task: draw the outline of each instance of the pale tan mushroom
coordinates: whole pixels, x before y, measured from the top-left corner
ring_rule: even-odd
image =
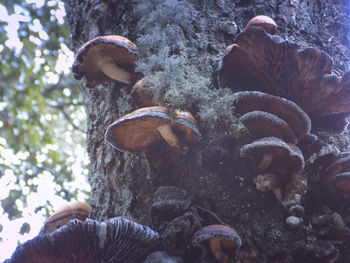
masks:
[[[79,80],[85,77],[88,87],[92,87],[98,84],[100,84],[112,79],[117,80],[123,83],[129,84],[136,65],[136,61],[138,57],[138,50],[137,46],[125,37],[113,35],[107,36],[100,36],[93,39],[86,43],[78,50],[72,69],[74,78]]]

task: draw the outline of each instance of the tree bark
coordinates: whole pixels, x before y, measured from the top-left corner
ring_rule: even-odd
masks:
[[[194,105],[189,109],[197,120],[202,136],[200,142],[183,146],[179,149],[172,148],[162,141],[140,153],[120,152],[105,142],[104,137],[107,127],[122,115],[137,109],[129,95],[132,86],[112,81],[106,84],[88,88],[81,82],[81,91],[84,95],[88,126],[87,135],[87,149],[91,164],[89,179],[91,186],[90,203],[92,207],[90,217],[101,220],[120,215],[131,216],[162,234],[165,248],[169,254],[181,257],[187,262],[216,262],[209,251],[204,255],[191,247],[191,238],[194,232],[204,225],[225,223],[234,228],[242,238],[243,244],[238,253],[230,262],[350,262],[349,236],[330,235],[320,236],[310,220],[316,215],[329,215],[338,211],[327,203],[327,198],[318,196],[322,191],[312,190],[312,180],[308,182],[308,191],[301,201],[306,210],[301,227],[291,228],[284,222],[288,213],[272,192],[259,192],[250,176],[251,169],[244,164],[238,164],[235,179],[225,178],[214,172],[209,172],[205,167],[203,156],[210,141],[224,134],[241,132],[241,127],[227,131],[226,127],[217,123],[213,126],[206,125],[205,120],[198,118],[198,107],[204,105]],[[188,64],[197,68],[198,78],[206,77],[210,83],[208,89],[217,89],[216,69],[226,47],[233,43],[237,34],[243,31],[248,21],[255,15],[264,14],[274,18],[279,27],[279,35],[304,47],[315,47],[327,52],[334,60],[336,70],[341,74],[346,70],[349,62],[348,37],[348,17],[346,1],[337,0],[333,1],[319,0],[262,1],[192,0],[186,6],[190,19],[188,27],[182,26],[177,45],[183,41],[191,51],[183,54]],[[142,49],[148,48],[139,44],[141,37],[151,32],[153,28],[145,28],[150,22],[146,20],[154,9],[140,11],[140,1],[115,0],[111,1],[78,0],[64,0],[72,41],[72,46],[75,51],[85,42],[96,36],[114,34],[126,37],[138,45],[142,56]],[[319,129],[316,133],[325,141],[330,142],[343,151],[349,151],[350,146],[347,132],[341,135]],[[168,2],[179,3],[175,0],[159,1],[151,0],[149,8]],[[349,215],[342,215],[345,225],[350,223]],[[245,137],[240,134],[233,134],[238,138]]]

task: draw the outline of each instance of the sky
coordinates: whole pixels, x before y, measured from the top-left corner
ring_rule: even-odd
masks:
[[[54,194],[58,186],[53,182],[53,175],[48,172],[44,172],[35,178],[33,183],[38,185],[38,189],[37,193],[32,193],[27,196],[28,206],[24,208],[22,202],[16,203],[19,208],[23,207],[23,217],[10,221],[0,205],[0,224],[3,225],[3,229],[0,233],[0,237],[4,239],[0,244],[0,262],[10,257],[20,241],[22,243],[36,236],[43,225],[46,218],[44,216],[42,210],[37,213],[32,209],[45,204],[48,199],[53,206],[54,212],[68,202],[62,198]],[[0,4],[0,21],[4,21],[8,23],[5,29],[8,35],[8,40],[4,43],[0,43],[0,53],[5,45],[16,50],[16,54],[22,49],[22,43],[18,40],[17,31],[19,27],[19,22],[29,22],[29,17],[25,15],[19,6],[15,7],[15,14],[9,16],[5,7]],[[90,187],[87,181],[87,170],[82,168],[88,164],[88,159],[84,145],[75,145],[71,157],[76,161],[72,168],[75,179],[73,182],[67,182],[67,185],[75,189],[78,188],[82,190],[90,191]],[[74,59],[74,53],[63,43],[61,43],[61,49],[55,69],[58,73],[63,72],[68,74]],[[5,138],[0,137],[0,156],[5,156],[5,164],[16,164],[26,157],[24,151],[14,154],[12,150],[6,148],[7,143]],[[11,170],[7,169],[4,175],[0,176],[0,199],[5,198],[11,189],[16,188],[16,179]],[[32,30],[39,33],[40,38],[44,40],[48,38],[47,34],[43,29],[39,20],[35,19],[32,24]],[[59,2],[59,8],[55,12],[58,23],[63,23],[65,14],[63,3]],[[58,80],[57,74],[47,72],[47,84],[55,84]],[[31,228],[30,232],[23,235],[19,233],[20,228],[24,222],[30,223]],[[35,3],[38,8],[44,4],[44,0],[27,0],[28,3]],[[64,134],[66,142],[70,142],[72,133],[68,131]],[[84,193],[77,197],[77,201],[85,201],[87,197]],[[84,112],[79,112],[77,117],[84,118]],[[61,146],[57,144],[48,146],[54,149]],[[39,66],[41,61],[36,59],[35,63]],[[70,89],[64,89],[62,92],[69,93]],[[0,107],[6,107],[6,105],[0,105]],[[57,1],[51,1],[53,4]],[[32,41],[41,41],[39,39]],[[27,188],[24,187],[24,193]],[[44,117],[50,118],[49,115]]]

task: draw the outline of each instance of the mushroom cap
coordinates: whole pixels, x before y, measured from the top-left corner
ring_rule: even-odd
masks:
[[[304,159],[302,153],[299,148],[295,145],[290,143],[286,143],[279,138],[275,137],[265,137],[252,142],[241,147],[241,155],[244,157],[252,157],[256,160],[260,161],[264,155],[269,154],[273,155],[273,163],[279,167],[283,167],[287,171],[295,171],[304,168]]]
[[[103,73],[100,66],[105,63],[114,64],[123,69],[131,73],[133,72],[136,65],[136,61],[138,57],[138,50],[137,46],[125,37],[114,35],[109,35],[107,36],[99,36],[89,41],[80,47],[77,53],[72,69],[73,77],[79,80],[85,77],[87,81],[88,86],[94,86],[110,80],[110,78]]]
[[[218,72],[219,82],[222,87],[228,87],[234,90],[257,90],[282,97],[293,101],[297,104],[308,114],[312,117],[346,113],[350,113],[350,72],[345,73],[341,78],[332,73],[333,67],[333,61],[328,54],[315,48],[310,48],[300,49],[298,44],[287,41],[278,41],[263,30],[255,27],[251,27],[237,36],[233,45],[229,46],[226,50],[219,64]]]
[[[220,243],[222,248],[226,248],[223,250],[230,251],[230,254],[236,252],[240,247],[242,243],[241,237],[238,234],[234,229],[228,226],[224,225],[210,225],[205,227],[204,227],[199,230],[195,232],[192,238],[192,242],[193,246],[201,246],[203,242],[208,241],[211,239],[220,239]]]
[[[339,158],[337,159],[327,167],[325,171],[327,175],[328,174],[332,174],[334,176],[337,174],[350,171],[350,153],[348,152],[342,152]]]
[[[333,145],[324,143],[314,134],[310,133],[311,134],[307,134],[300,139],[297,145],[299,147],[303,154],[304,158],[308,164],[312,164],[319,161],[324,168],[328,166],[330,162],[334,161],[339,154],[340,153],[338,149]]]
[[[160,139],[160,135],[158,129],[160,126],[167,125],[171,126],[172,120],[168,113],[168,108],[161,106],[155,106],[153,107],[147,107],[136,110],[126,115],[121,117],[108,127],[105,134],[105,140],[115,148],[121,151],[139,151],[146,148],[156,141]]]
[[[44,225],[41,229],[39,235],[47,234],[53,232],[73,219],[77,219],[83,221],[88,217],[91,207],[87,204],[83,202],[76,201],[65,205],[58,210],[45,221]]]
[[[345,172],[343,173],[338,174],[333,178],[332,183],[334,188],[344,193],[349,193],[350,191],[350,172]]]
[[[149,88],[146,77],[145,77],[140,80],[136,82],[131,91],[131,96],[137,106],[142,107],[156,106],[157,104],[154,100],[154,95],[152,91]]]
[[[168,263],[182,263],[183,261],[181,258],[181,257],[170,256],[165,250],[158,250],[160,251],[155,251],[148,255],[145,261],[141,263],[163,263],[161,262]]]
[[[201,134],[198,129],[196,121],[191,113],[187,111],[179,110],[181,109],[176,109],[175,112],[175,116],[174,121],[172,127],[173,128],[175,133],[179,133],[181,137],[188,141],[196,141],[200,140],[201,136]]]
[[[264,30],[268,33],[272,35],[276,34],[277,32],[277,25],[275,21],[271,18],[265,15],[259,15],[254,17],[247,23],[246,29],[253,27],[251,26],[258,27]]]
[[[245,125],[251,135],[253,139],[258,139],[264,137],[277,137],[282,139],[286,142],[296,143],[297,139],[295,135],[289,126],[288,123],[274,115],[263,111],[252,111],[247,113],[246,113],[240,117],[240,121]]]
[[[72,220],[58,230],[46,235],[41,235],[34,238],[17,247],[11,258],[6,262],[11,263],[34,262],[38,263],[57,262],[82,262],[90,263],[103,262],[130,263],[139,262],[144,259],[147,255],[158,248],[160,237],[158,233],[147,227],[131,221],[119,218],[106,223],[101,223],[97,221],[88,219],[84,222],[79,220]]]
[[[309,133],[311,129],[311,121],[307,114],[295,103],[292,101],[276,96],[257,91],[242,91],[234,94],[234,101],[235,113],[242,115],[248,112],[257,110],[262,111],[273,114],[285,121],[291,128],[298,139],[305,135]]]

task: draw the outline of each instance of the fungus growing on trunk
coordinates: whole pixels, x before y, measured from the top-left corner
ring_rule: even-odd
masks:
[[[197,127],[197,125],[196,121],[193,116],[190,112],[178,109],[175,110],[175,114],[174,121],[172,127],[175,133],[179,135],[179,137],[189,142],[198,141],[200,140],[201,136],[201,135]]]
[[[167,107],[157,106],[152,107],[147,107],[139,109],[133,112],[121,117],[108,127],[105,136],[106,141],[112,145],[112,146],[121,151],[138,151],[143,150],[162,137],[171,147],[179,147],[179,142],[171,127],[173,120],[169,115]]]
[[[275,137],[265,137],[252,142],[241,147],[241,154],[243,157],[252,158],[257,162],[257,171],[260,172],[270,171],[275,169],[279,170],[282,169],[291,173],[295,171],[302,170],[304,167],[304,159],[302,153],[299,148],[295,145],[290,143],[286,143],[279,138]]]
[[[283,120],[287,123],[294,133],[298,140],[306,134],[310,133],[311,127],[311,121],[307,114],[295,103],[292,101],[276,96],[257,91],[243,91],[234,93],[234,103],[233,105],[235,108],[234,112],[237,114],[243,115],[249,112],[254,111],[261,111],[276,115],[279,118]]]
[[[193,235],[192,239],[192,243],[194,247],[200,247],[203,249],[205,243],[208,244],[212,253],[219,263],[227,263],[230,258],[240,247],[242,243],[241,237],[238,234],[234,229],[228,226],[224,225],[209,225],[199,230]]]
[[[275,35],[277,32],[277,25],[275,21],[271,18],[267,16],[263,15],[260,15],[253,17],[248,23],[246,26],[246,29],[253,27],[257,27],[260,28],[264,30],[268,33],[272,35]]]
[[[135,83],[131,91],[131,96],[135,103],[138,107],[145,107],[156,106],[157,104],[154,99],[154,95],[147,84],[147,80],[146,77],[145,77]]]
[[[85,77],[88,87],[92,87],[110,80],[117,80],[124,83],[129,84],[136,65],[136,61],[138,57],[138,50],[137,46],[125,37],[113,35],[107,36],[99,36],[89,41],[79,48],[72,68],[74,78],[79,80]]]
[[[87,204],[83,202],[76,201],[68,204],[64,206],[58,210],[45,221],[44,225],[41,229],[39,233],[39,235],[47,234],[53,232],[73,219],[77,219],[83,221],[88,217],[91,207]]]
[[[175,110],[175,119],[171,118],[167,107],[161,106],[154,106],[152,107],[147,107],[136,110],[133,112],[121,117],[108,127],[105,136],[106,141],[116,148],[121,151],[139,151],[146,148],[153,143],[161,138],[161,137],[172,147],[180,148],[179,141],[173,130],[178,133],[179,137],[190,142],[199,140],[201,135],[196,126],[196,122],[191,113],[179,110]]]
[[[232,45],[227,48],[219,64],[218,71],[219,82],[222,87],[228,87],[236,91],[243,90],[257,90],[282,97],[295,102],[311,117],[325,116],[341,114],[349,115],[350,109],[350,72],[346,72],[344,76],[338,76],[332,73],[333,69],[333,62],[327,53],[315,48],[306,48],[301,50],[298,44],[287,41],[280,41],[275,38],[261,29],[256,27],[251,27],[238,35]]]
[[[346,199],[350,199],[350,157],[350,152],[342,152],[338,158],[326,168],[325,173],[323,180],[324,185],[328,187],[328,186],[332,186],[336,191],[339,196]]]
[[[276,137],[280,138],[286,142],[295,143],[297,142],[297,138],[288,124],[288,123],[276,116],[276,115],[261,111],[253,111],[246,113],[240,117],[240,120],[248,130],[250,134],[253,139],[257,139],[265,137]]]
[[[303,154],[306,164],[312,164],[316,163],[320,165],[325,168],[330,164],[330,162],[334,161],[339,154],[339,150],[333,145],[324,143],[314,134],[310,133],[301,138],[297,145],[299,147]]]
[[[304,166],[304,159],[302,153],[298,147],[291,143],[286,143],[281,139],[274,137],[265,137],[267,138],[262,138],[245,145],[241,149],[241,155],[248,158],[252,158],[256,163],[256,173],[263,173],[256,176],[254,180],[259,191],[272,191],[283,206],[287,209],[292,205],[298,204],[306,190],[307,178],[303,172]]]
[[[94,263],[101,262],[132,263],[141,262],[150,253],[158,249],[160,245],[159,234],[148,227],[139,224],[122,218],[118,218],[105,223],[101,223],[87,218],[85,222],[78,220],[72,220],[58,230],[46,235],[40,235],[32,239],[17,247],[11,258],[5,262],[9,263],[38,262],[79,262]]]

